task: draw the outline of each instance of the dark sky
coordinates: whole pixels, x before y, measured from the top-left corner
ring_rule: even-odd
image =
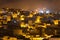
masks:
[[[60,0],[0,0],[0,8],[8,7],[9,8],[21,8],[28,9],[32,9],[43,8],[52,9],[57,10],[55,9],[60,10]]]

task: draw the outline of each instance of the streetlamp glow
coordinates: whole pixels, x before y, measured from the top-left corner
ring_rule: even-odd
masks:
[[[44,11],[42,10],[38,11],[41,13],[44,13]]]
[[[46,10],[46,13],[50,13],[49,9],[47,12]]]

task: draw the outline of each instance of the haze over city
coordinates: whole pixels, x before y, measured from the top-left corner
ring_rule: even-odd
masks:
[[[31,9],[44,8],[56,10],[60,10],[59,6],[60,8],[60,0],[0,0],[0,6],[1,4],[0,8],[6,8],[4,7],[8,8],[6,7],[11,8],[20,8],[27,9]]]

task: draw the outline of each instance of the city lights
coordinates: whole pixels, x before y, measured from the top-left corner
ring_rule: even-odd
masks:
[[[48,9],[46,12],[47,14],[51,12],[49,11]]]
[[[38,11],[41,13],[44,13],[44,11],[42,10]]]
[[[24,36],[25,38],[28,38],[32,40],[43,40],[44,38],[47,38],[48,39],[48,38],[51,38],[51,35],[54,35],[57,34],[57,29],[55,29],[53,28],[53,26],[56,26],[57,27],[58,25],[60,25],[59,22],[60,22],[60,20],[57,19],[60,19],[60,17],[58,17],[59,15],[55,14],[54,16],[53,13],[51,15],[49,10],[45,10],[46,9],[38,11],[37,10],[32,12],[31,11],[26,11],[26,13],[23,13],[24,11],[23,10],[18,12],[18,13],[17,10],[16,10],[15,9],[13,10],[12,13],[8,11],[9,9],[7,10],[8,14],[5,14],[3,15],[3,13],[0,15],[0,28],[4,27],[4,30],[7,30],[7,28],[10,28],[11,29],[12,28],[12,30],[11,31],[13,31],[14,34],[14,37],[16,35],[18,36],[19,35],[19,36],[21,35]],[[17,38],[13,38],[14,40],[16,39],[17,40]],[[42,15],[39,14],[39,13],[42,13]],[[16,28],[14,28],[16,24]],[[12,40],[12,38],[8,38]],[[11,11],[12,9],[10,9]],[[30,12],[29,14],[28,12]],[[27,14],[26,16],[25,14]],[[47,14],[49,14],[48,16]],[[55,17],[57,17],[56,19]],[[50,31],[51,33],[49,33]],[[52,33],[51,30],[52,30]],[[11,35],[11,34],[8,34]],[[19,20],[17,21],[17,20]],[[54,29],[52,30],[52,29]],[[54,30],[54,32],[53,31]],[[41,38],[41,37],[43,37]],[[15,11],[14,11],[15,10]],[[12,27],[13,27],[13,28]],[[55,31],[56,31],[56,32]],[[32,37],[32,38],[31,38]]]
[[[60,0],[0,0],[0,40],[60,40]]]

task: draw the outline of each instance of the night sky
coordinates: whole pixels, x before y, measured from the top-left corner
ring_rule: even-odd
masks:
[[[4,7],[13,8],[20,8],[27,9],[31,9],[44,8],[57,10],[60,10],[60,0],[0,0],[0,8],[6,8]]]

